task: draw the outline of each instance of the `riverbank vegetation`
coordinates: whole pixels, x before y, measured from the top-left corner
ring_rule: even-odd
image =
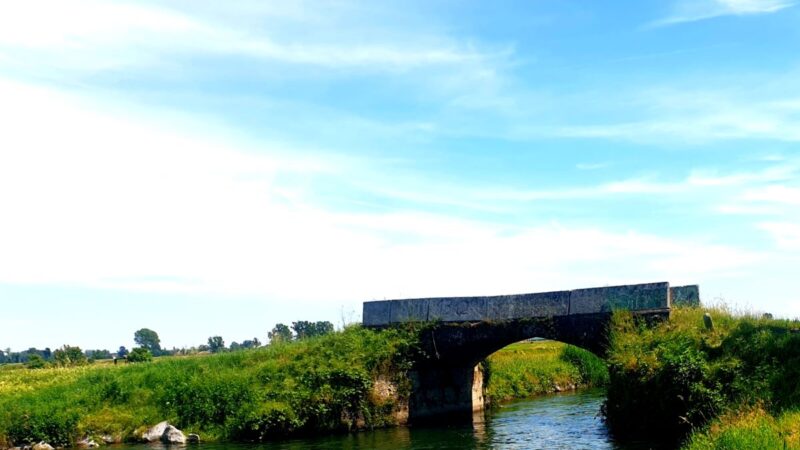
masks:
[[[150,357],[150,350],[143,346],[128,354],[130,363],[111,363],[49,364],[34,371],[21,365],[0,368],[0,447],[44,441],[56,446],[67,446],[86,437],[96,440],[133,441],[148,427],[165,419],[187,432],[198,433],[206,440],[258,441],[287,435],[350,430],[391,425],[401,421],[410,391],[407,372],[422,355],[418,343],[419,330],[413,327],[376,331],[354,326],[339,332],[326,331],[315,336],[297,340],[275,339],[271,345],[244,351],[185,356]],[[607,376],[605,364],[591,353],[568,345],[550,341],[513,344],[490,357],[491,374],[488,381],[488,395],[497,402],[605,383]],[[82,353],[72,350],[76,359]],[[142,352],[143,358],[130,358]]]
[[[0,370],[0,446],[45,441],[55,446],[67,446],[84,437],[111,438],[120,441],[131,440],[148,426],[166,419],[188,432],[198,432],[206,440],[221,439],[255,441],[288,434],[381,426],[394,422],[398,399],[407,398],[409,386],[405,371],[410,367],[417,348],[417,332],[412,329],[369,330],[353,326],[341,332],[244,351],[198,356],[156,358],[152,363],[100,364],[30,370],[19,368]],[[382,386],[375,386],[375,380],[382,380]]]
[[[568,344],[547,340],[542,341],[522,342],[505,347],[488,358],[487,395],[491,402],[500,402],[592,386],[604,386],[608,379],[608,372],[604,361],[590,352]]]
[[[616,313],[612,319],[610,348],[608,358],[610,373],[606,411],[607,420],[613,432],[619,435],[628,435],[631,431],[640,430],[679,442],[683,440],[690,449],[782,448],[795,448],[800,425],[800,365],[800,333],[797,322],[745,315],[735,315],[724,309],[679,308],[673,310],[671,319],[652,327],[637,321],[626,313]]]

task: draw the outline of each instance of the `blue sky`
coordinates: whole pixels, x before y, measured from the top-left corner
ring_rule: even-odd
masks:
[[[424,296],[501,294],[656,281],[700,284],[704,300],[787,317],[800,317],[800,149],[800,7],[787,0],[432,2],[99,1],[77,0],[66,2],[19,1],[1,6],[0,17],[0,347],[80,345],[84,348],[130,346],[136,328],[153,327],[167,347],[196,345],[219,333],[229,342],[265,336],[276,322],[329,319],[337,324],[358,320],[364,300]]]

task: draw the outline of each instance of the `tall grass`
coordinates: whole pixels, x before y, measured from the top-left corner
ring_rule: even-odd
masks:
[[[776,418],[760,407],[756,407],[728,413],[716,420],[705,430],[692,435],[685,446],[685,450],[790,449],[795,450],[800,449],[800,412],[787,412]]]
[[[777,414],[800,406],[800,335],[791,321],[735,315],[724,309],[677,308],[673,312],[670,320],[653,327],[637,322],[627,313],[616,313],[612,320],[611,343],[609,354],[610,379],[606,407],[607,421],[615,433],[624,435],[633,430],[642,430],[651,435],[660,434],[666,439],[680,440],[694,430],[701,430],[717,417],[731,418],[735,411],[759,406],[767,412]],[[713,317],[713,329],[705,328],[703,316],[707,312]],[[717,448],[750,448],[722,446]],[[724,436],[732,436],[733,428]],[[723,436],[713,433],[706,436]]]
[[[260,440],[287,434],[350,429],[359,424],[369,427],[391,424],[395,399],[373,395],[372,382],[379,376],[397,383],[401,398],[407,397],[409,386],[405,373],[411,365],[417,346],[416,331],[395,329],[375,331],[354,327],[322,337],[247,351],[206,356],[161,358],[151,363],[28,370],[0,370],[0,445],[46,441],[54,445],[69,445],[81,437],[109,435],[128,441],[146,427],[167,419],[186,431],[202,433],[205,439]]]
[[[583,387],[604,385],[608,377],[604,362],[589,352],[570,345],[552,341],[537,341],[512,344],[488,357],[488,363],[490,374],[487,390],[487,395],[493,403]]]

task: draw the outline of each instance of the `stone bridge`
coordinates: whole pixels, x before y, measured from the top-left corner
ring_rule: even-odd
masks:
[[[483,373],[479,363],[496,351],[512,343],[535,337],[555,340],[583,347],[603,357],[607,342],[607,325],[613,310],[627,310],[648,320],[661,320],[668,317],[672,305],[699,305],[699,289],[697,285],[672,287],[666,282],[502,296],[429,298],[364,302],[363,307],[363,326],[379,328],[410,322],[434,322],[422,335],[422,346],[429,358],[419,362],[410,373],[412,392],[409,401],[409,418],[413,423],[457,416],[469,417],[484,407]]]

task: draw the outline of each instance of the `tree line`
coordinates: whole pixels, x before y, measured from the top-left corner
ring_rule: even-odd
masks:
[[[256,337],[239,342],[233,341],[227,347],[222,336],[210,336],[205,344],[189,348],[176,348],[168,349],[162,348],[160,338],[156,331],[143,327],[134,333],[134,341],[138,346],[129,351],[125,346],[120,346],[116,352],[102,349],[92,350],[82,350],[76,346],[65,345],[53,351],[49,347],[42,350],[34,348],[19,352],[13,352],[8,348],[0,351],[0,364],[22,363],[31,368],[42,368],[50,365],[63,367],[89,364],[97,360],[124,360],[128,362],[147,362],[158,356],[184,355],[211,352],[209,353],[232,352],[258,348],[264,344]],[[266,334],[270,344],[276,344],[312,338],[334,332],[334,325],[328,321],[297,321],[288,326],[282,323],[277,324]]]

